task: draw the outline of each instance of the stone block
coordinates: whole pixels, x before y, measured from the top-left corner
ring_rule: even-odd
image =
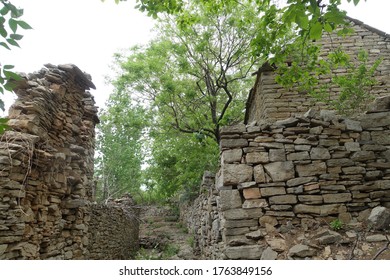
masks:
[[[246,125],[244,124],[235,124],[237,125],[225,126],[220,129],[220,133],[221,135],[236,134],[240,134],[246,132]]]
[[[361,123],[358,121],[347,119],[345,119],[343,123],[345,124],[346,128],[346,130],[360,132],[363,130],[362,127]]]
[[[249,219],[260,218],[263,214],[262,209],[258,208],[254,208],[252,209],[230,209],[223,212],[224,218],[227,220],[234,220]]]
[[[317,181],[317,178],[315,177],[297,177],[299,178],[294,178],[287,181],[286,183],[288,187],[292,187],[297,186],[311,182]]]
[[[294,206],[294,213],[299,214],[309,214],[313,215],[324,216],[333,215],[345,212],[347,211],[346,206],[338,204],[318,205],[312,205],[298,204]]]
[[[287,161],[285,162],[275,162],[264,165],[265,170],[267,173],[271,178],[273,182],[287,181],[288,180],[295,177],[295,174],[294,165],[291,161]]]
[[[242,206],[242,208],[246,209],[253,208],[261,208],[268,207],[268,204],[266,200],[264,199],[251,199],[249,200],[245,200]]]
[[[263,197],[273,196],[278,195],[282,195],[286,194],[286,189],[283,187],[265,187],[260,189],[261,195]]]
[[[310,159],[309,153],[306,151],[301,152],[291,153],[287,155],[287,160],[289,161],[293,161],[306,160]]]
[[[266,181],[265,171],[264,170],[263,165],[258,165],[253,168],[254,176],[254,178],[257,184],[258,183],[265,183]]]
[[[247,245],[245,246],[231,247],[227,247],[225,250],[225,255],[230,259],[238,259],[251,260],[251,259],[255,260],[259,260],[262,254],[263,250],[261,246],[259,245]]]
[[[325,163],[323,162],[313,162],[313,163],[306,165],[297,165],[296,168],[297,172],[299,177],[311,176],[325,174],[327,170],[327,167]]]
[[[222,152],[221,161],[224,163],[233,163],[237,162],[240,163],[243,155],[242,149],[233,149],[229,150],[226,150]]]
[[[284,149],[270,149],[269,152],[269,160],[270,162],[274,162],[279,161],[279,162],[286,161],[286,154]]]
[[[295,204],[297,203],[297,199],[296,195],[293,195],[289,194],[287,195],[273,196],[269,198],[270,205],[271,204]]]
[[[237,187],[239,190],[244,189],[255,187],[258,184],[254,181],[250,181],[252,182],[245,182],[238,184],[238,187]]]
[[[228,209],[241,208],[242,205],[242,201],[241,196],[238,190],[221,190],[220,189],[219,194],[218,206],[221,211],[224,211]]]
[[[242,235],[247,233],[251,231],[250,230],[249,227],[242,227],[240,228],[227,228],[223,229],[223,234],[227,236],[233,236]]]
[[[357,142],[346,142],[344,145],[347,151],[352,152],[361,151],[361,148],[359,143]]]
[[[270,247],[267,247],[263,252],[261,256],[260,260],[276,260],[278,255],[279,254]]]
[[[250,219],[248,220],[225,220],[223,223],[223,227],[226,228],[234,228],[249,227],[253,227],[258,226],[258,222],[257,219]]]
[[[221,149],[232,148],[238,148],[247,147],[248,145],[248,140],[241,138],[237,138],[239,139],[221,139],[220,143],[220,147]]]
[[[390,124],[390,112],[378,112],[380,113],[375,113],[367,114],[363,115],[361,119],[361,125],[363,129],[380,127],[389,126]]]
[[[353,166],[349,167],[344,167],[342,168],[342,172],[345,174],[364,174],[366,173],[366,169],[364,167],[358,166]]]
[[[328,149],[319,147],[313,147],[310,152],[310,158],[313,160],[330,159],[331,157],[331,156]]]
[[[258,188],[248,188],[243,190],[243,195],[245,199],[256,199],[261,197],[260,189]]]
[[[389,209],[385,207],[378,206],[373,209],[372,210],[368,218],[369,223],[376,229],[379,230],[386,230],[390,228],[390,209]]]
[[[351,166],[355,165],[354,161],[353,161],[350,159],[344,158],[340,158],[342,159],[330,159],[326,161],[328,167],[334,167],[341,166],[339,167],[347,166]]]
[[[376,159],[376,157],[373,151],[356,151],[351,157],[352,160],[355,161],[362,162],[370,160],[372,160]]]
[[[249,164],[268,163],[269,161],[269,159],[268,152],[251,152],[253,153],[248,153],[246,156],[246,162]]]
[[[323,197],[320,195],[298,195],[298,201],[303,203],[306,204],[322,204],[323,202]]]
[[[252,167],[245,164],[224,164],[221,169],[221,173],[222,181],[224,186],[229,185],[236,185],[243,182],[252,181],[253,172],[253,168]]]
[[[352,199],[351,193],[338,193],[334,194],[325,194],[323,195],[324,203],[342,203],[351,201]]]
[[[372,141],[376,143],[376,144],[383,145],[390,145],[390,131],[388,130],[384,130],[386,131],[372,131],[371,134]]]

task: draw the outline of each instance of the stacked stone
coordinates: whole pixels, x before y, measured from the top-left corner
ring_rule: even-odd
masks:
[[[255,259],[260,257],[262,251],[257,241],[264,235],[263,229],[267,223],[276,226],[285,225],[289,223],[296,224],[319,217],[336,217],[345,223],[366,218],[371,209],[379,205],[390,207],[390,96],[378,99],[369,112],[357,120],[343,118],[325,110],[318,112],[310,109],[304,116],[278,121],[272,124],[246,126],[242,124],[221,129],[221,168],[216,180],[216,186],[219,191],[218,208],[222,215],[223,239],[226,246],[225,253],[228,259],[244,258]]]
[[[68,259],[83,258],[86,254],[88,224],[90,217],[87,206],[92,198],[94,142],[94,127],[98,120],[96,115],[97,111],[91,94],[85,90],[94,87],[87,75],[82,73],[75,65],[46,65],[44,69],[24,77],[22,81],[16,82],[15,92],[18,98],[10,110],[8,123],[10,130],[1,135],[0,148],[1,157],[0,192],[0,259]]]
[[[317,109],[324,108],[325,104],[314,99],[309,96],[304,92],[301,94],[297,88],[286,89],[275,82],[276,75],[273,68],[266,64],[258,70],[256,83],[249,96],[247,106],[247,113],[246,122],[258,121],[266,119],[270,121],[275,121],[303,114],[311,108]],[[366,25],[355,19],[349,18],[351,28],[354,32],[347,36],[338,36],[335,34],[324,33],[323,37],[316,42],[321,46],[321,56],[325,58],[330,52],[340,48],[348,54],[352,60],[359,64],[357,58],[360,51],[365,50],[369,54],[367,64],[367,66],[372,66],[377,59],[382,59],[375,73],[375,79],[379,82],[370,88],[370,94],[377,97],[388,94],[390,69],[390,36],[386,33]],[[338,96],[340,88],[334,86],[328,89],[331,97]],[[329,77],[323,75],[318,77],[320,84],[326,84],[330,82]],[[345,69],[336,69],[334,75],[342,75],[348,71]]]
[[[217,206],[218,193],[215,187],[215,175],[207,171],[204,174],[200,189],[200,194],[193,202],[181,203],[180,208],[181,221],[184,223],[194,237],[195,250],[205,259],[223,259],[222,248],[220,244],[221,239],[221,235],[219,214]]]
[[[131,199],[125,197],[117,200],[111,201],[106,205],[95,204],[91,206],[91,220],[89,224],[89,233],[90,233],[88,250],[89,252],[88,259],[97,260],[101,260],[105,259],[112,260],[121,260],[132,259],[135,255],[138,249],[139,225],[139,210]]]

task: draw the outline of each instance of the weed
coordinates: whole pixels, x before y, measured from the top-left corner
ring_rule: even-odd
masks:
[[[341,220],[337,219],[334,220],[330,222],[330,226],[333,230],[337,230],[336,231],[341,229],[343,226],[343,224]]]

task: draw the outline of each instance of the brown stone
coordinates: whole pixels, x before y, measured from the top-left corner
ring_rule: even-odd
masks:
[[[299,178],[300,177],[310,176],[319,175],[326,173],[326,169],[327,167],[325,163],[323,162],[313,162],[312,164],[304,165],[297,165],[296,168]]]
[[[339,203],[348,202],[352,200],[352,197],[350,193],[338,193],[336,194],[325,194],[323,195],[324,203]]]
[[[252,167],[245,164],[224,164],[221,169],[221,173],[223,184],[224,185],[236,185],[243,182],[252,181],[253,172],[253,168]]]
[[[286,189],[283,187],[265,187],[260,189],[261,195],[263,197],[273,196],[278,195],[282,195],[286,194]]]
[[[248,153],[246,156],[246,162],[249,164],[266,163],[270,162],[269,161],[268,152],[254,152],[252,153]]]
[[[243,190],[243,195],[245,199],[253,199],[260,198],[261,196],[260,189],[258,188],[248,188]]]
[[[245,200],[242,206],[242,208],[246,209],[251,208],[263,208],[268,206],[268,204],[266,200],[264,199],[251,199],[249,200]]]
[[[286,181],[292,178],[294,178],[295,174],[294,166],[292,162],[291,161],[288,161],[284,162],[274,162],[264,165],[264,168],[267,173],[271,178],[273,182]]]
[[[270,197],[269,200],[270,204],[293,204],[297,203],[297,199],[296,195],[294,195],[288,194],[290,195],[286,195],[274,196]]]

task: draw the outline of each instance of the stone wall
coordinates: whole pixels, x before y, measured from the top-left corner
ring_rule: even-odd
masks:
[[[266,64],[258,70],[255,86],[248,97],[245,123],[250,123],[254,121],[260,122],[265,120],[274,121],[303,114],[310,108],[321,109],[326,105],[309,97],[306,93],[300,93],[295,89],[288,90],[275,82],[275,73],[272,67]],[[362,49],[367,51],[369,55],[368,65],[372,65],[376,59],[382,58],[382,61],[377,70],[375,76],[379,83],[371,88],[370,93],[375,96],[383,96],[389,93],[390,82],[390,35],[366,25],[355,19],[349,18],[352,28],[356,31],[352,35],[344,37],[340,37],[333,34],[324,34],[323,38],[316,43],[322,44],[322,56],[326,57],[330,51],[335,50],[340,47],[353,59],[357,60],[357,55]],[[329,88],[331,96],[335,96],[341,90],[336,87]],[[320,83],[328,83],[330,78],[326,76],[319,76]],[[341,75],[347,70],[338,69],[336,74]]]
[[[204,174],[200,190],[200,195],[193,201],[187,201],[180,204],[180,219],[190,231],[188,232],[194,236],[194,241],[195,251],[206,259],[222,259],[223,257],[221,243],[222,237],[220,227],[220,223],[219,212],[217,206],[218,192],[215,188],[215,175],[207,171]]]
[[[95,138],[95,126],[98,122],[97,111],[93,97],[87,90],[94,87],[89,76],[73,65],[47,65],[41,71],[25,76],[23,80],[16,82],[15,92],[18,98],[9,111],[9,129],[0,137],[0,259],[84,259],[89,257],[89,246],[91,246],[91,226],[98,224],[94,219],[99,217],[97,207],[90,208],[94,197],[93,166]],[[93,231],[105,232],[95,227]],[[122,217],[117,221],[122,224]],[[112,235],[113,239],[121,237]],[[102,245],[101,250],[106,250]]]
[[[89,224],[90,232],[89,244],[88,248],[89,252],[88,259],[99,260],[105,259],[112,260],[119,260],[132,259],[137,251],[138,250],[139,230],[139,210],[134,204],[131,199],[124,198],[109,202],[105,205],[97,204],[91,205],[91,219]]]
[[[390,207],[390,96],[379,98],[370,110],[359,119],[352,120],[338,116],[330,111],[308,111],[304,116],[282,120],[269,124],[247,126],[243,124],[221,129],[221,168],[216,180],[216,187],[219,192],[218,209],[220,213],[222,236],[225,247],[224,252],[227,258],[232,259],[240,258],[249,259],[259,258],[267,244],[265,240],[257,242],[264,233],[267,224],[277,227],[295,225],[308,229],[316,221],[338,219],[345,224],[363,222],[368,216],[372,208],[379,206]]]

